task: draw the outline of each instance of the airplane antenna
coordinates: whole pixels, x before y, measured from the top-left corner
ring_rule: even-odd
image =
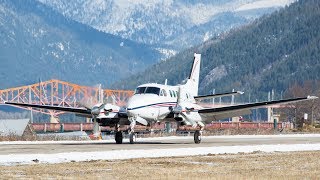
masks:
[[[167,79],[165,79],[165,85],[167,85]]]

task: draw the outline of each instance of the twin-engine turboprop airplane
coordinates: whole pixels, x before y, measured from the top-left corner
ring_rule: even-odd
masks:
[[[201,54],[194,54],[194,59],[191,71],[186,83],[182,85],[170,86],[166,84],[144,84],[137,87],[133,96],[129,99],[126,110],[114,105],[101,103],[96,105],[90,109],[86,108],[75,108],[51,106],[47,105],[26,104],[10,102],[5,102],[7,104],[26,107],[30,107],[71,112],[88,117],[92,117],[95,123],[95,131],[97,132],[98,126],[106,126],[115,127],[115,140],[117,144],[121,144],[123,139],[123,135],[119,127],[122,125],[130,125],[129,133],[130,143],[134,143],[135,136],[134,133],[135,124],[147,125],[153,122],[174,121],[186,125],[191,125],[200,130],[196,130],[194,134],[194,143],[200,143],[202,132],[206,124],[216,120],[239,116],[251,113],[250,109],[261,107],[265,107],[276,104],[282,104],[314,99],[318,97],[311,96],[274,101],[270,101],[246,104],[222,107],[214,108],[205,108],[196,103],[197,101],[203,99],[242,94],[242,92],[234,92],[222,94],[218,94],[203,96],[198,96],[198,89],[200,68]]]

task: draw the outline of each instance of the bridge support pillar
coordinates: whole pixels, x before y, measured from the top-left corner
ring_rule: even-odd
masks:
[[[52,115],[50,117],[50,123],[59,123],[59,118]]]

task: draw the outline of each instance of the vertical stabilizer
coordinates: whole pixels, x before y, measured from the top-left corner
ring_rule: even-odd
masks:
[[[192,67],[190,73],[189,77],[185,86],[192,96],[197,96],[198,94],[199,78],[200,72],[201,54],[196,54],[195,52],[194,57],[194,59]]]

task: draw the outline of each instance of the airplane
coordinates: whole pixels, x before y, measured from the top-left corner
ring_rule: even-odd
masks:
[[[234,95],[243,94],[241,91],[201,96],[198,95],[199,77],[200,72],[201,54],[195,54],[191,70],[188,78],[185,84],[173,86],[167,85],[167,81],[163,84],[151,83],[139,85],[135,90],[134,95],[129,98],[126,109],[115,105],[100,103],[95,105],[91,108],[84,108],[62,107],[47,105],[28,104],[11,102],[5,102],[5,104],[24,107],[39,108],[51,110],[55,110],[75,113],[79,115],[92,118],[94,123],[94,133],[99,133],[99,126],[107,126],[115,128],[115,140],[117,144],[122,144],[123,138],[123,133],[119,128],[124,125],[130,125],[128,130],[129,134],[129,142],[134,145],[135,139],[135,126],[138,124],[146,126],[151,123],[156,122],[177,122],[183,125],[190,125],[197,129],[194,133],[194,143],[199,144],[201,141],[202,133],[206,124],[210,123],[213,121],[250,114],[252,109],[278,104],[283,104],[296,102],[315,99],[319,97],[313,96],[303,97],[273,101],[269,101],[245,104],[221,107],[209,108],[205,108],[197,103],[201,100]]]

